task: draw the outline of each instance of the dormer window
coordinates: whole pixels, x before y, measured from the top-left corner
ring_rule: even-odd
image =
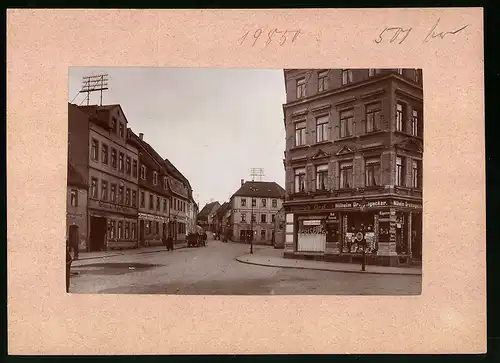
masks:
[[[144,180],[146,179],[146,167],[143,165],[142,164],[140,171],[140,178]]]
[[[155,170],[153,173],[153,184],[156,185],[157,185],[158,181],[158,174]]]

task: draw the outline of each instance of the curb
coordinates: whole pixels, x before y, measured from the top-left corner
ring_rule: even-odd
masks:
[[[267,267],[286,268],[292,269],[311,270],[323,271],[332,272],[353,273],[362,274],[371,274],[388,275],[411,276],[422,276],[422,273],[412,273],[390,272],[382,272],[360,271],[356,271],[336,269],[317,268],[313,267],[291,266],[282,266],[253,262],[243,260],[241,259],[246,255],[235,258],[238,262],[253,265],[263,266]]]
[[[113,257],[127,255],[127,253],[116,253],[107,255],[92,257],[87,257],[79,258],[74,261],[81,261],[86,260],[97,259]],[[160,249],[162,250],[148,251],[144,251],[132,253],[129,254],[131,255],[137,254],[141,254],[156,253],[165,251],[167,250]],[[187,248],[187,246],[184,246],[175,248],[175,246],[174,245],[174,250]]]

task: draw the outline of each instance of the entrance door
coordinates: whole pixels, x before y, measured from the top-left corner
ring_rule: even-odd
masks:
[[[412,224],[411,240],[412,246],[412,258],[416,260],[422,260],[422,217],[421,213],[413,213]]]
[[[163,238],[166,238],[168,236],[167,231],[167,225],[168,224],[164,223],[162,225],[162,234]]]
[[[90,251],[101,251],[105,250],[105,239],[107,231],[107,222],[106,218],[102,217],[98,217],[90,216],[90,231],[89,235],[90,243]]]
[[[144,220],[140,220],[139,225],[139,240],[140,246],[144,246],[145,242],[145,224]]]

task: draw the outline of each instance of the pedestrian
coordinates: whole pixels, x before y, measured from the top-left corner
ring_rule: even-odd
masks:
[[[173,239],[171,235],[169,235],[167,239],[167,250],[169,250],[173,251],[174,249]]]
[[[162,244],[166,247],[167,251],[168,249],[167,239],[165,234],[162,234]]]
[[[70,251],[70,244],[69,239],[66,239],[66,285],[66,290],[67,294],[69,292],[70,278],[72,258]]]
[[[73,251],[73,260],[78,260],[79,254],[79,242],[78,229],[76,228],[70,228],[69,233],[69,241],[70,247]]]

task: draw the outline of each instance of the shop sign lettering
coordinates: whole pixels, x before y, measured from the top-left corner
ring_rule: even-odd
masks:
[[[419,208],[423,207],[419,204],[400,201],[394,200],[393,203],[394,206],[404,207],[411,208]]]
[[[124,206],[119,205],[107,202],[102,201],[98,201],[96,204],[100,207],[104,209],[121,212],[127,213],[134,214],[135,211],[131,208]]]
[[[304,235],[313,235],[326,234],[326,231],[323,225],[311,226],[302,225],[298,232],[298,233]]]

